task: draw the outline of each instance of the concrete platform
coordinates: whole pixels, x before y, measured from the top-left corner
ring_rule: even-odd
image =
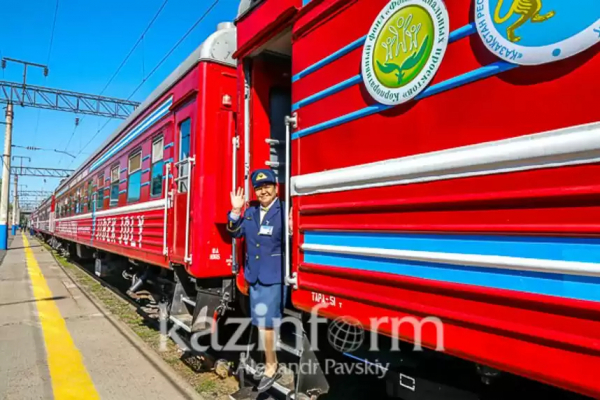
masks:
[[[62,270],[50,253],[35,241],[16,234],[0,266],[0,400],[61,399],[202,399],[191,386],[180,379],[171,368],[124,325],[116,321],[86,297]]]

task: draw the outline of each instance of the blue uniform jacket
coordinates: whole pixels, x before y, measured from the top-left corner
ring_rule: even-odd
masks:
[[[284,257],[283,259],[284,246],[283,203],[277,198],[274,203],[267,212],[261,224],[260,219],[260,206],[254,206],[247,209],[244,214],[236,221],[232,220],[229,213],[227,229],[231,237],[238,238],[244,237],[246,241],[245,279],[251,284],[259,281],[263,284],[268,285],[283,282]],[[272,235],[259,235],[261,225],[273,226]]]

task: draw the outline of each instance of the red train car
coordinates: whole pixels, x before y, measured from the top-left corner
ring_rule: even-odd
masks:
[[[442,321],[444,354],[476,365],[487,381],[503,371],[583,394],[600,397],[600,387],[593,373],[600,367],[600,283],[598,186],[594,183],[600,115],[592,103],[598,87],[600,11],[595,0],[584,0],[577,10],[563,2],[546,0],[543,6],[527,9],[497,0],[454,1],[430,0],[243,0],[236,26],[224,25],[195,51],[70,178],[60,185],[50,203],[35,211],[36,230],[53,235],[80,256],[93,249],[102,267],[104,254],[117,254],[131,261],[142,283],[148,271],[174,271],[177,277],[171,309],[171,320],[191,332],[202,307],[222,312],[235,295],[231,281],[237,272],[239,251],[224,231],[230,189],[243,182],[252,201],[247,172],[270,165],[276,171],[288,204],[293,203],[294,231],[285,273],[295,311],[312,312],[317,305],[326,318],[349,317],[366,329],[439,351],[439,328],[424,321]],[[423,380],[402,374],[398,384],[413,393]],[[243,268],[237,275],[238,289],[245,294]],[[311,388],[297,383],[298,394]],[[415,324],[393,325],[402,319]],[[393,351],[385,356],[401,359]]]
[[[594,397],[600,396],[597,374],[600,362],[600,210],[596,202],[600,189],[596,181],[600,112],[593,105],[600,86],[596,71],[600,70],[600,8],[596,2],[585,1],[577,7],[558,1],[531,2],[411,0],[267,0],[242,2],[237,23],[240,92],[247,86],[249,95],[240,105],[239,126],[244,132],[240,155],[250,169],[273,165],[291,191],[294,212],[293,263],[286,282],[294,287],[292,298],[295,308],[309,312],[320,302],[329,305],[319,313],[332,319],[348,315],[368,329],[437,350],[440,337],[434,324],[419,325],[430,317],[442,321],[445,354],[476,363],[482,371],[500,370]],[[291,180],[286,180],[285,157],[273,158],[285,141],[285,115],[291,132]],[[415,320],[417,327],[393,325],[392,320]],[[373,327],[373,318],[384,321]]]
[[[230,296],[226,289],[234,273],[231,255],[231,242],[225,230],[232,176],[231,163],[237,101],[235,63],[231,57],[235,49],[236,38],[233,23],[222,23],[134,112],[99,148],[82,166],[58,187],[54,196],[56,204],[55,221],[50,231],[74,253],[81,257],[88,257],[95,251],[100,273],[105,256],[118,255],[130,260],[129,267],[139,271],[138,278],[146,279],[150,270],[159,275],[172,268],[179,276],[178,282],[185,287],[183,298],[190,304],[180,313],[190,320],[197,291],[206,281],[217,297]]]
[[[54,218],[54,208],[55,204],[53,196],[50,196],[41,203],[32,213],[30,218],[31,222],[31,228],[36,232],[49,238],[52,234],[53,230]]]

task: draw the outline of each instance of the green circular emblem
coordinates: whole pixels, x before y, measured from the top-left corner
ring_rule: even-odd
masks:
[[[363,80],[369,92],[378,102],[389,105],[399,104],[410,100],[428,86],[440,65],[448,43],[449,27],[448,14],[443,1],[415,0],[392,0],[381,12],[371,27],[363,49],[362,72]]]

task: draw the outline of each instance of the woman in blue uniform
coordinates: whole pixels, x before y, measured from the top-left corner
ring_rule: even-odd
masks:
[[[254,171],[250,178],[260,205],[247,208],[242,217],[242,209],[245,204],[243,188],[231,193],[231,210],[229,214],[227,229],[232,237],[237,238],[244,237],[246,242],[245,278],[250,287],[250,304],[252,324],[258,328],[263,341],[266,363],[261,380],[257,388],[260,393],[268,390],[281,375],[279,374],[275,347],[275,327],[282,317],[283,301],[284,233],[284,205],[278,198],[278,188],[275,174],[268,169]]]

